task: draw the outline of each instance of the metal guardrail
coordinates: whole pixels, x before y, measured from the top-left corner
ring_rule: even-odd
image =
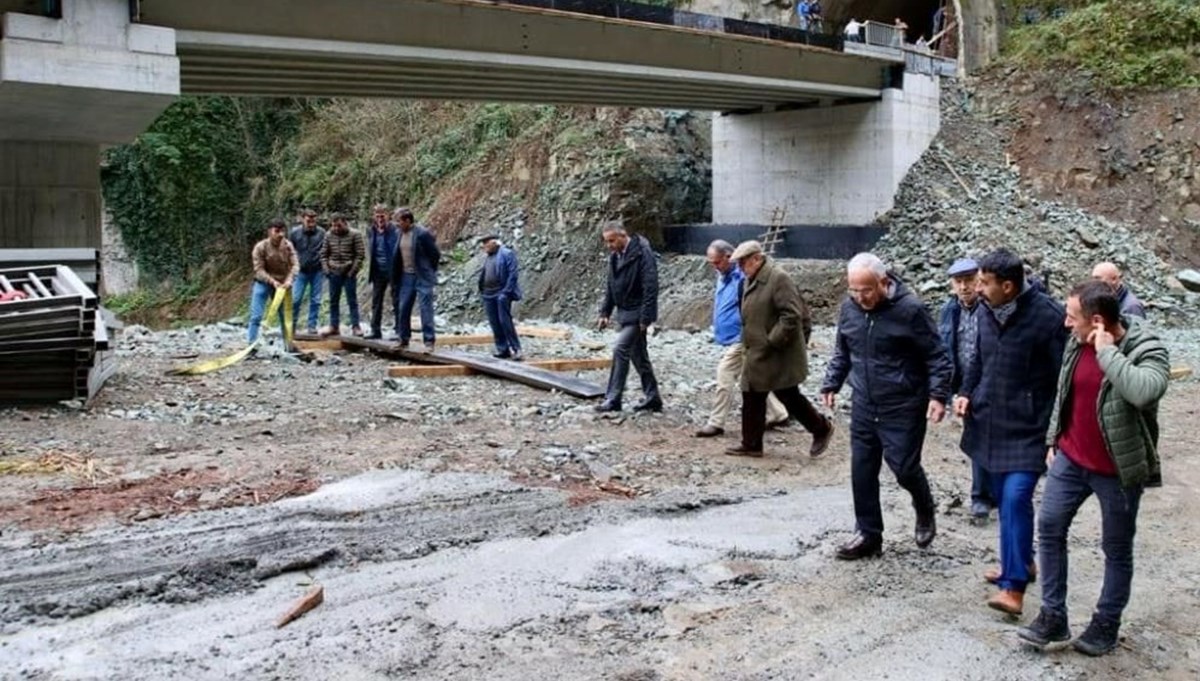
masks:
[[[904,32],[893,25],[868,20],[865,23],[865,43],[871,45],[887,47],[902,47],[904,42]]]

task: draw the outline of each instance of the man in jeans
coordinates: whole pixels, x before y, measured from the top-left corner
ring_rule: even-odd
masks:
[[[418,307],[425,353],[433,353],[435,346],[434,309],[434,291],[440,259],[440,254],[434,235],[423,226],[416,224],[413,213],[407,208],[398,208],[393,214],[399,233],[392,273],[393,285],[399,299],[397,339],[402,347],[407,347],[411,337],[411,316],[415,303]]]
[[[492,356],[503,359],[522,360],[521,347],[512,314],[512,304],[522,298],[519,282],[519,268],[516,254],[501,243],[497,235],[488,235],[481,238],[482,246],[486,255],[484,264],[479,273],[478,285],[487,317],[493,333],[495,349]]]
[[[1020,638],[1041,646],[1068,641],[1071,637],[1067,616],[1067,537],[1071,522],[1086,499],[1095,493],[1101,510],[1101,543],[1105,556],[1104,586],[1088,628],[1073,644],[1078,651],[1095,656],[1109,652],[1117,645],[1121,616],[1130,596],[1137,514],[1143,487],[1160,485],[1157,408],[1168,387],[1170,366],[1167,348],[1146,326],[1120,314],[1120,302],[1110,284],[1096,280],[1074,287],[1067,299],[1065,324],[1071,331],[1058,383],[1058,392],[1047,435],[1049,472],[1038,520],[1039,545],[1042,579],[1042,608],[1031,626],[1018,630]]]
[[[373,222],[367,233],[369,262],[368,269],[368,279],[372,287],[372,310],[370,339],[377,340],[382,339],[382,321],[384,299],[389,299],[394,321],[394,328],[398,334],[400,328],[398,297],[392,282],[394,260],[398,242],[398,229],[389,221],[388,206],[377,203],[373,208]],[[387,295],[391,286],[391,296]]]
[[[252,263],[254,279],[252,286],[247,341],[252,344],[258,340],[259,331],[269,302],[278,288],[290,288],[298,269],[298,261],[293,245],[285,238],[286,224],[282,219],[276,218],[269,223],[266,238],[257,243],[252,250]],[[281,308],[279,312],[279,320],[282,328],[284,312]]]
[[[365,257],[365,246],[362,234],[349,228],[343,214],[336,212],[331,217],[332,227],[326,238],[322,253],[322,267],[324,275],[329,278],[330,298],[330,326],[323,330],[322,335],[340,335],[340,306],[342,291],[346,293],[353,335],[362,337],[357,289],[357,278]]]
[[[745,278],[741,268],[732,260],[733,246],[724,240],[714,240],[707,249],[707,261],[717,273],[716,289],[714,299],[713,322],[714,343],[726,348],[717,366],[715,403],[706,425],[695,433],[695,437],[706,438],[723,435],[726,421],[733,402],[733,394],[740,389],[745,354],[742,342],[742,323],[740,307],[740,296],[742,284]],[[778,398],[769,393],[766,402],[766,429],[786,424],[790,416]]]
[[[307,291],[309,298],[307,326],[307,333],[316,335],[318,322],[323,279],[321,257],[325,239],[325,230],[318,226],[316,212],[306,208],[301,214],[301,224],[292,229],[289,237],[299,260],[299,271],[295,278],[293,286],[293,320],[299,325],[299,313],[304,295]]]

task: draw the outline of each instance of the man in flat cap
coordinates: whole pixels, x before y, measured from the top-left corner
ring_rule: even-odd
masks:
[[[480,239],[485,256],[484,264],[479,273],[478,284],[486,314],[493,333],[495,350],[493,354],[497,358],[518,360],[522,359],[520,343],[512,315],[512,302],[520,300],[522,296],[519,284],[519,268],[516,254],[508,247],[503,245],[496,234],[488,234]]]
[[[971,363],[977,351],[979,296],[977,291],[978,263],[971,257],[955,260],[948,270],[952,291],[952,295],[942,308],[939,321],[939,330],[953,369],[951,381],[951,393],[956,395],[961,386],[965,370]],[[972,460],[971,513],[976,520],[986,521],[995,505],[991,490],[990,477],[980,465]]]
[[[746,241],[737,247],[731,256],[744,273],[741,298],[742,338],[744,361],[741,381],[743,394],[742,443],[726,450],[729,455],[762,457],[767,398],[772,393],[813,436],[809,454],[814,457],[821,455],[828,447],[833,434],[833,421],[820,414],[801,393],[798,386],[807,379],[807,339],[811,331],[811,323],[805,303],[791,278],[767,259],[758,241]]]

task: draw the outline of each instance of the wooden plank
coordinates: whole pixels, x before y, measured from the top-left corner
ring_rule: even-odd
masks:
[[[474,368],[462,365],[400,365],[388,367],[388,376],[394,378],[443,377],[455,377],[477,375],[482,373]],[[588,359],[556,359],[534,360],[523,362],[525,366],[540,368],[550,371],[569,371],[606,369],[611,366],[611,359],[586,358]]]
[[[554,371],[573,371],[607,369],[611,368],[612,358],[572,358],[570,359],[554,359],[538,360],[526,362],[527,365]]]
[[[1187,366],[1177,366],[1170,369],[1169,376],[1171,380],[1177,380],[1189,377],[1192,375],[1193,371],[1191,367]]]
[[[573,335],[571,330],[567,329],[548,328],[518,325],[517,328],[518,335],[526,337],[559,340],[569,340]]]
[[[602,396],[605,391],[603,387],[573,376],[565,375],[516,361],[496,359],[488,356],[449,350],[444,350],[425,356],[449,363],[461,364],[475,369],[482,373],[510,380],[534,387],[549,390],[558,390],[566,394],[582,398],[593,398]]]
[[[319,606],[323,601],[323,586],[316,586],[302,597],[282,616],[276,621],[276,627],[280,628],[297,619],[306,613]]]
[[[439,335],[436,339],[437,345],[444,346],[477,345],[492,345],[495,338],[491,335]]]
[[[339,351],[343,349],[343,342],[338,338],[333,338],[314,340],[307,340],[295,339],[294,343],[297,349],[305,351],[312,351],[316,350],[327,351]]]

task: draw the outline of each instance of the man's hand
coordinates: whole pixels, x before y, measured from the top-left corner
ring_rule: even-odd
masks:
[[[1045,461],[1048,468],[1052,465],[1056,455],[1055,447],[1049,447],[1047,453]]]
[[[1093,345],[1097,353],[1107,347],[1114,345],[1115,341],[1114,336],[1105,329],[1100,327],[1095,327],[1089,334],[1087,341]]]
[[[940,423],[946,412],[945,405],[940,401],[932,398],[929,402],[927,410],[927,419],[933,423]]]
[[[969,411],[969,407],[970,401],[968,397],[962,396],[958,396],[954,400],[953,404],[954,414],[961,418],[965,418]]]
[[[834,409],[836,400],[836,394],[833,392],[823,392],[821,395],[821,400],[825,407],[831,410]]]
[[[293,281],[290,277],[281,283],[279,287],[282,288],[291,288],[293,284]]]
[[[598,318],[597,323],[597,328],[602,330],[608,327],[609,321],[609,317],[603,317]]]

